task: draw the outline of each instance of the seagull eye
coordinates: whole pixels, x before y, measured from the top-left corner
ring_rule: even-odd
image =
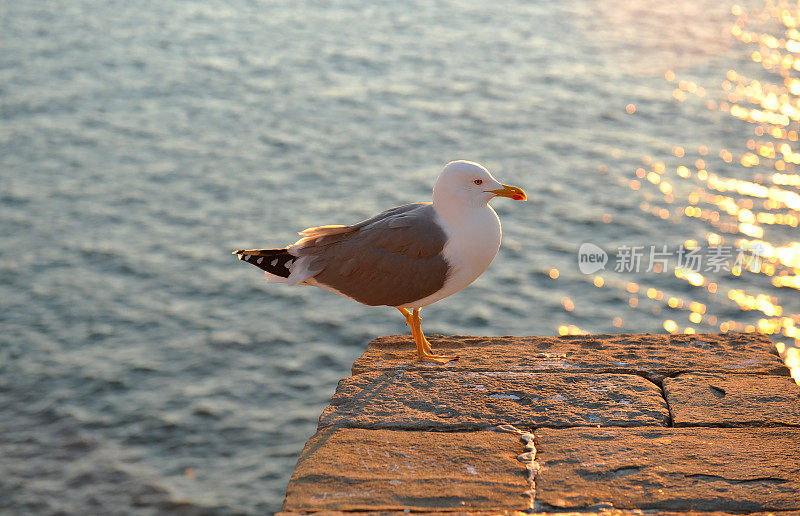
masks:
[[[477,179],[472,182],[477,185],[481,185],[483,181],[481,179]]]

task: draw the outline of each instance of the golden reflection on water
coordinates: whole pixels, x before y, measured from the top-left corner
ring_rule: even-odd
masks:
[[[721,332],[757,332],[775,336],[777,350],[800,385],[800,313],[786,313],[780,298],[767,292],[751,291],[752,287],[739,284],[738,277],[747,274],[769,278],[764,287],[793,298],[800,289],[800,241],[786,241],[786,235],[772,237],[771,232],[780,229],[797,228],[800,221],[800,178],[796,166],[800,164],[800,147],[797,143],[800,129],[800,45],[800,5],[783,2],[766,2],[764,11],[749,13],[736,4],[730,11],[736,19],[730,29],[731,37],[754,48],[748,57],[766,71],[766,77],[750,78],[735,70],[729,70],[722,81],[718,100],[711,99],[710,88],[680,78],[674,70],[664,72],[664,78],[674,85],[673,98],[679,102],[687,101],[691,96],[703,100],[707,109],[720,112],[753,125],[753,136],[739,149],[720,149],[717,154],[724,163],[752,172],[749,179],[729,177],[713,169],[714,154],[705,144],[692,149],[674,146],[672,155],[686,162],[673,169],[651,156],[644,156],[631,177],[616,177],[619,185],[638,193],[642,198],[639,206],[642,211],[665,222],[694,221],[707,229],[705,244],[689,239],[683,244],[688,251],[699,246],[731,246],[740,254],[730,271],[730,276],[706,274],[684,267],[676,267],[672,272],[675,278],[692,286],[692,293],[710,300],[709,304],[665,293],[654,286],[622,280],[605,274],[587,277],[594,287],[617,291],[632,309],[650,311],[657,316],[667,308],[671,318],[663,318],[663,328],[670,333],[696,333],[700,323],[716,328]],[[743,312],[758,312],[763,316],[754,323],[720,317],[713,311],[731,301]],[[561,325],[558,334],[585,334],[585,330],[573,325]],[[774,27],[765,32],[751,29],[751,20]],[[576,306],[566,297],[562,302],[564,309],[571,312]],[[635,115],[637,107],[630,103],[624,108],[629,115]],[[612,323],[621,328],[624,320],[617,316]],[[552,269],[549,276],[557,280],[559,272]],[[612,222],[604,214],[603,222]]]

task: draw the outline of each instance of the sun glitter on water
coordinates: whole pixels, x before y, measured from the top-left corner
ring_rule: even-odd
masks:
[[[616,290],[631,310],[651,311],[655,315],[667,310],[662,326],[667,332],[693,334],[699,331],[756,332],[770,335],[795,380],[800,385],[800,313],[786,313],[787,300],[796,300],[800,284],[800,247],[796,229],[800,221],[800,147],[798,143],[800,126],[800,7],[796,4],[767,2],[762,11],[749,13],[736,4],[732,8],[731,37],[750,48],[749,59],[762,67],[751,76],[731,68],[721,80],[719,89],[684,79],[671,69],[664,73],[665,80],[674,85],[672,96],[677,103],[700,102],[709,110],[751,125],[753,135],[738,148],[712,150],[707,144],[691,148],[674,146],[669,160],[642,156],[642,165],[630,174],[610,174],[618,184],[640,196],[639,208],[659,221],[699,225],[707,242],[688,239],[683,244],[685,248],[730,246],[747,259],[737,261],[728,273],[701,271],[676,266],[670,271],[657,270],[691,286],[691,298],[668,294],[662,289],[609,274],[586,277],[597,288]],[[556,331],[561,335],[587,333],[575,325],[560,325]],[[726,311],[732,302],[742,315],[741,319],[716,315]],[[629,103],[625,108],[627,114],[636,117],[639,107]],[[570,299],[561,303],[567,312],[576,310]],[[680,166],[668,167],[666,161],[682,160]],[[623,327],[623,319],[616,316],[614,326]],[[753,321],[753,311],[762,316]],[[742,283],[744,274],[752,281]],[[685,318],[674,316],[684,312]]]

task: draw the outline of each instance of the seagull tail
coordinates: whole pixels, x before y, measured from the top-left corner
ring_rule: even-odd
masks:
[[[237,250],[232,253],[238,255],[239,259],[247,262],[259,268],[272,275],[282,278],[288,278],[291,273],[291,266],[297,257],[289,253],[287,249],[255,249],[251,250]]]

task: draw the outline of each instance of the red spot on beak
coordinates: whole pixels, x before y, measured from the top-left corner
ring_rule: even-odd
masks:
[[[516,193],[512,195],[512,199],[517,200],[522,200],[524,199],[523,195]]]

